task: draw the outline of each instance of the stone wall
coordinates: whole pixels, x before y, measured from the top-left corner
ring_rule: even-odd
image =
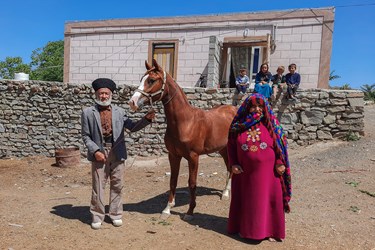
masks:
[[[80,132],[80,117],[82,108],[93,105],[93,93],[90,85],[86,85],[69,83],[32,81],[18,81],[0,80],[0,157],[11,156],[20,157],[34,155],[54,156],[56,148],[62,148],[74,146],[80,147],[82,153],[86,152],[83,147]],[[279,100],[275,108],[278,112],[279,119],[288,133],[291,146],[305,145],[324,140],[330,140],[336,137],[344,138],[350,133],[363,135],[364,127],[364,121],[363,93],[359,91],[348,91],[315,89],[298,91],[300,102],[294,103]],[[156,122],[137,133],[128,134],[127,141],[129,155],[161,155],[166,153],[163,140],[166,124],[162,106],[158,103]],[[186,88],[185,92],[192,105],[206,109],[219,104],[232,104],[234,89],[216,89]],[[113,97],[113,103],[129,110],[128,101],[134,90],[134,86],[121,85]],[[146,110],[139,113],[128,112],[131,119],[139,119],[145,114]]]

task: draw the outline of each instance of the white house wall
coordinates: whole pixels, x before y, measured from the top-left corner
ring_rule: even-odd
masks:
[[[274,35],[276,48],[270,56],[270,73],[275,73],[278,66],[283,65],[287,69],[288,64],[297,63],[297,70],[301,75],[301,88],[314,88],[318,86],[320,70],[323,23],[323,17],[300,18],[254,21],[224,21],[178,24],[171,24],[151,26],[147,25],[106,27],[83,27],[75,28],[81,23],[73,23],[72,27],[66,28],[66,44],[69,44],[66,58],[65,76],[64,81],[80,83],[90,83],[95,79],[101,77],[111,78],[118,84],[138,85],[145,71],[144,61],[149,58],[149,40],[158,40],[179,39],[177,48],[178,54],[176,81],[183,87],[194,87],[200,75],[208,65],[209,55],[209,36],[216,36],[219,42],[223,41],[225,37],[243,37],[245,28],[249,29],[248,36],[263,36],[272,33],[272,25],[276,25],[276,31]],[[82,22],[83,26],[90,26],[90,22]]]

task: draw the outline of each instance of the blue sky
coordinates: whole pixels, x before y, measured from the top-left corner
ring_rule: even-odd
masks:
[[[188,1],[170,0],[149,1],[151,0],[134,1],[92,0],[88,1],[78,0],[17,0],[7,1],[3,0],[1,4],[0,27],[0,62],[8,56],[12,57],[21,56],[25,63],[29,63],[32,51],[43,47],[50,41],[62,40],[64,36],[64,24],[69,21],[97,20],[127,18],[177,16],[181,16],[262,11],[281,10],[288,10],[302,8],[336,7],[331,64],[331,68],[340,78],[331,82],[331,85],[338,86],[348,83],[353,88],[358,88],[364,84],[375,84],[375,79],[373,75],[375,68],[375,0],[297,0],[280,1],[270,0],[266,1],[238,0],[192,0]]]

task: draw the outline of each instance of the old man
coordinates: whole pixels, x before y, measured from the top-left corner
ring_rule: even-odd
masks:
[[[125,141],[124,130],[127,129],[131,132],[138,131],[151,123],[155,116],[154,110],[149,111],[143,118],[135,122],[128,118],[124,109],[111,104],[113,91],[117,88],[115,82],[110,79],[104,78],[100,78],[92,81],[92,86],[95,91],[95,105],[84,109],[81,116],[82,132],[82,137],[88,151],[87,155],[87,159],[92,162],[92,191],[90,211],[92,215],[92,220],[91,227],[99,230],[105,217],[104,192],[106,182],[109,178],[110,187],[109,208],[109,216],[114,226],[118,227],[122,225],[122,215],[123,211],[122,196],[124,169],[127,156]]]

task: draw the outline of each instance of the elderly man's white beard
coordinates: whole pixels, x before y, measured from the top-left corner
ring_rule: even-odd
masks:
[[[112,100],[112,96],[111,96],[107,99],[109,100],[103,101],[102,101],[97,97],[95,98],[95,102],[100,106],[108,106],[110,105]]]

